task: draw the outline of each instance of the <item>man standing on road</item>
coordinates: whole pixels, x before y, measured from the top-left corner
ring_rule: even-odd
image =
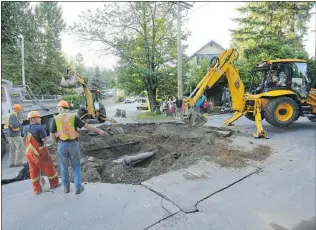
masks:
[[[58,142],[58,150],[62,181],[64,188],[65,193],[70,193],[70,187],[68,167],[69,160],[71,161],[73,172],[75,188],[75,193],[79,194],[85,189],[81,182],[80,152],[78,139],[79,135],[78,129],[84,127],[89,130],[98,133],[102,136],[106,136],[106,132],[100,129],[94,127],[84,122],[74,114],[69,113],[69,104],[63,100],[58,103],[57,109],[58,108],[59,113],[52,121],[50,130],[51,136],[53,140]]]
[[[9,167],[18,167],[23,166],[23,158],[24,154],[23,149],[23,140],[21,136],[22,123],[22,119],[20,115],[20,113],[22,110],[22,106],[19,104],[14,104],[12,110],[14,111],[6,117],[4,128],[6,130],[6,134],[7,134],[10,147],[9,158]]]
[[[176,121],[177,119],[181,120],[182,112],[182,107],[183,101],[177,97],[175,102],[176,108]]]
[[[40,182],[40,171],[43,171],[48,178],[50,185],[50,190],[60,186],[61,184],[59,183],[58,174],[55,168],[51,157],[48,149],[45,144],[47,135],[45,131],[41,125],[41,117],[39,111],[32,111],[28,113],[28,120],[30,121],[30,125],[24,127],[23,132],[25,138],[26,150],[26,156],[29,167],[30,177],[33,184],[33,190],[34,194],[38,195],[42,192],[42,188]]]

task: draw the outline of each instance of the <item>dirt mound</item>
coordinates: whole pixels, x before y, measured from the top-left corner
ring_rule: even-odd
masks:
[[[155,176],[189,166],[202,158],[216,163],[224,167],[245,167],[248,160],[264,160],[270,155],[270,151],[269,147],[265,146],[250,152],[244,152],[239,150],[231,149],[220,144],[217,140],[227,139],[228,141],[233,131],[222,130],[218,130],[207,128],[189,128],[182,124],[163,124],[159,125],[151,124],[136,124],[118,125],[110,125],[110,130],[113,135],[108,137],[91,136],[89,132],[84,129],[80,134],[81,163],[82,169],[83,181],[94,182],[139,184],[143,181]],[[133,156],[146,152],[154,152],[153,156],[137,163],[132,166],[128,166],[123,163],[114,163],[113,161],[120,159],[122,160],[124,156]],[[56,149],[56,144],[49,147],[57,168],[58,166],[58,159]],[[104,125],[99,127],[105,129],[109,127]]]

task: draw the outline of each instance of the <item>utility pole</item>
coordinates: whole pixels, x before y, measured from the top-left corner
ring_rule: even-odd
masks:
[[[316,62],[316,7],[316,3],[314,4],[315,6],[315,13],[314,11],[315,16],[315,20],[314,25],[315,23],[315,29],[314,27],[315,30],[313,31],[315,34],[315,48],[314,59]]]
[[[173,4],[177,4],[177,49],[178,59],[177,63],[178,75],[178,97],[179,99],[183,99],[183,88],[182,69],[182,54],[181,35],[182,35],[181,30],[181,6],[183,6],[187,9],[190,9],[188,8],[192,7],[194,6],[190,4],[185,2],[172,2]]]
[[[181,9],[180,2],[177,2],[177,10],[178,8],[177,17],[177,46],[178,60],[177,64],[178,72],[178,97],[181,101],[183,97],[183,89],[182,70],[182,55],[181,36]]]
[[[23,35],[19,35],[19,38],[21,38],[21,56],[22,72],[22,83],[24,87],[26,84],[25,80],[25,76],[24,61],[24,37]]]

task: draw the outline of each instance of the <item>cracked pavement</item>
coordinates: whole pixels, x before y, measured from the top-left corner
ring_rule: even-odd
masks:
[[[133,185],[90,183],[85,185],[86,189],[81,195],[75,195],[72,190],[70,194],[63,194],[62,187],[35,197],[32,193],[29,180],[2,186],[2,225],[3,229],[140,229],[196,229],[200,230],[207,229],[275,229],[315,229],[315,176],[316,124],[309,121],[305,118],[301,118],[290,127],[284,130],[273,127],[263,121],[263,127],[267,129],[270,139],[254,139],[249,135],[255,131],[255,124],[245,118],[241,118],[230,128],[242,131],[245,135],[237,135],[229,145],[243,149],[251,149],[258,145],[269,145],[272,149],[272,154],[265,162],[249,162],[247,167],[238,169],[228,168],[222,168],[214,164],[202,160],[188,168],[158,176],[145,181],[140,185]],[[224,120],[230,115],[211,116],[207,125],[217,127],[222,125]],[[2,169],[3,176],[15,174],[12,169]],[[6,163],[4,158],[2,165]]]

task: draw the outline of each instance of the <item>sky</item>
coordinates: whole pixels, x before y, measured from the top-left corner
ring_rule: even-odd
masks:
[[[186,52],[187,55],[191,55],[205,45],[209,41],[213,40],[226,49],[230,47],[231,34],[230,29],[234,29],[236,25],[231,19],[238,17],[239,15],[236,9],[244,3],[236,2],[195,2],[193,7],[188,10],[188,19],[184,25],[191,33],[186,42],[183,42],[188,45]],[[64,32],[62,35],[62,48],[68,57],[74,57],[79,52],[83,54],[84,60],[84,64],[92,67],[98,65],[101,67],[111,68],[115,65],[117,60],[116,57],[110,55],[102,56],[96,51],[95,47],[80,43],[75,36]],[[79,19],[78,15],[84,10],[89,9],[94,10],[103,5],[103,2],[59,2],[63,10],[63,18],[69,26]],[[306,49],[310,57],[314,56],[316,40],[315,39],[315,33],[310,32],[315,29],[315,16],[313,16],[308,24],[308,34],[304,43]]]

